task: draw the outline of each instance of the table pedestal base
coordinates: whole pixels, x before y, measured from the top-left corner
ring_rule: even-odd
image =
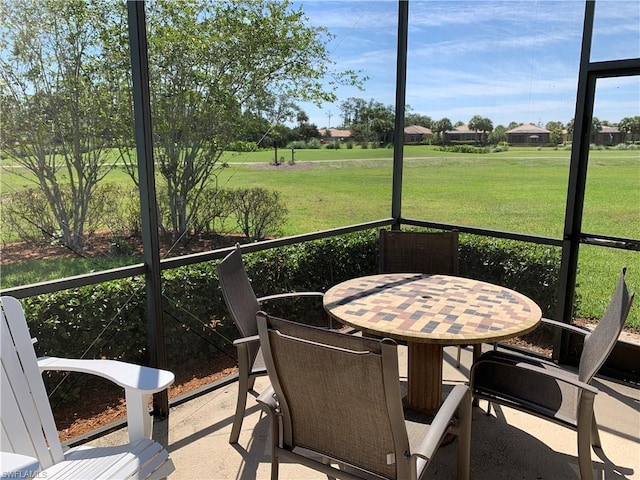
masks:
[[[406,406],[413,409],[427,413],[435,414],[442,403],[442,379],[443,349],[442,345],[437,344],[414,342],[408,342],[408,391],[406,399]]]

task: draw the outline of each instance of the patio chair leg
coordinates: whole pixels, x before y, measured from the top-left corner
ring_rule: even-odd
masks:
[[[249,387],[249,380],[245,375],[240,375],[238,381],[238,391],[236,409],[229,441],[230,444],[236,444],[238,441],[244,417],[246,407],[247,395]]]
[[[591,426],[587,426],[587,428],[578,429],[577,435],[578,439],[578,460],[581,480],[594,480],[593,469],[591,454]]]
[[[471,437],[472,407],[471,394],[467,391],[468,398],[460,404],[459,411],[459,426],[457,434],[458,438],[457,453],[457,480],[469,480],[470,476],[470,459]]]
[[[602,449],[600,437],[598,428],[595,416],[595,412],[592,418],[591,433],[591,439],[592,445],[595,449],[596,448]]]

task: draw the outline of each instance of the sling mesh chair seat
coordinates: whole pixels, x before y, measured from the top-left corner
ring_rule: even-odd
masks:
[[[273,393],[263,392],[259,399],[267,408],[271,416],[272,460],[272,480],[277,479],[280,459],[301,464],[336,478],[347,479],[397,479],[406,480],[423,478],[427,467],[438,447],[454,422],[454,414],[459,413],[458,425],[454,430],[458,433],[457,460],[458,479],[469,479],[471,403],[470,391],[467,385],[456,385],[430,423],[405,420],[398,371],[397,345],[390,339],[376,340],[303,325],[272,317],[260,311],[257,316],[258,330]]]
[[[242,337],[233,342],[237,350],[238,364],[238,394],[235,414],[229,442],[234,445],[238,441],[245,413],[247,396],[248,392],[253,392],[255,378],[267,375],[259,345],[258,333],[255,318],[256,313],[261,309],[261,303],[271,300],[275,300],[298,297],[323,297],[323,292],[301,292],[283,293],[257,298],[253,289],[242,260],[240,248],[238,245],[234,250],[223,259],[217,266],[219,281],[226,305]]]
[[[593,471],[591,459],[591,446],[601,448],[601,444],[593,408],[595,396],[598,390],[590,384],[594,376],[603,364],[615,345],[627,317],[634,295],[629,293],[625,281],[625,269],[623,269],[611,302],[596,328],[591,332],[559,322],[543,319],[543,323],[585,335],[583,350],[577,373],[547,361],[520,354],[495,351],[486,352],[472,365],[471,384],[474,397],[510,407],[544,418],[577,431],[577,444],[580,474],[583,480],[593,480]]]

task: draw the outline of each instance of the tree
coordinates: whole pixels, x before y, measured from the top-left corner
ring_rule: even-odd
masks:
[[[350,129],[355,140],[360,142],[369,141],[374,141],[378,144],[392,142],[394,127],[394,110],[392,106],[387,106],[373,99],[368,102],[362,99],[352,97],[341,103],[341,108],[344,128]]]
[[[550,142],[554,145],[560,145],[563,141],[563,137],[564,125],[560,122],[554,121],[550,121],[544,126],[550,133]]]
[[[0,44],[0,92],[3,102],[0,130],[3,134],[1,151],[25,169],[24,179],[35,182],[43,194],[57,224],[61,240],[73,250],[82,247],[92,199],[98,184],[114,165],[108,162],[107,151],[112,136],[110,119],[113,114],[115,101],[105,75],[104,49],[97,28],[104,5],[99,2],[88,3],[80,0],[42,0],[37,2],[9,2],[4,4],[2,26],[4,35]]]
[[[201,194],[220,168],[219,159],[227,145],[245,128],[246,112],[260,108],[271,125],[265,133],[277,142],[282,121],[295,115],[294,101],[332,102],[336,100],[335,85],[345,83],[359,86],[361,81],[354,71],[335,72],[326,44],[331,35],[325,28],[311,26],[301,8],[294,9],[289,1],[266,0],[215,2],[159,0],[147,3],[148,42],[149,46],[153,128],[155,153],[159,173],[168,191],[169,211],[169,229],[176,241],[188,235],[200,208],[206,208]],[[135,158],[129,157],[126,162],[130,173],[135,180]],[[334,86],[328,88],[323,85],[323,79],[330,75]],[[122,57],[126,54],[126,45],[120,40]],[[127,78],[120,78],[121,87],[127,84]],[[123,123],[130,122],[125,115]]]
[[[496,145],[502,142],[506,142],[506,128],[502,125],[498,125],[489,133],[487,141],[491,144]]]
[[[636,137],[640,135],[640,116],[635,116],[633,117],[626,117],[620,120],[618,127],[620,131],[624,132],[624,140],[626,143],[628,135],[631,134],[630,142],[634,142],[636,139]]]
[[[481,130],[481,126],[483,121],[482,117],[478,115],[476,115],[472,117],[468,123],[468,128],[471,130],[475,131],[476,137],[476,143],[480,143],[479,139],[478,138],[478,131]]]
[[[592,121],[590,126],[589,135],[589,139],[590,143],[594,143],[595,136],[602,130],[602,124],[597,117],[592,117]],[[571,119],[567,124],[566,128],[568,133],[568,137],[571,139],[573,138],[574,128],[574,119]]]
[[[342,115],[342,126],[345,128],[350,128],[354,125],[365,123],[365,111],[367,107],[367,103],[365,99],[351,97],[340,103],[340,108]]]
[[[434,132],[440,140],[441,144],[445,144],[445,132],[451,130],[453,127],[451,121],[446,117],[437,121],[436,121],[433,127]]]
[[[595,139],[597,135],[602,129],[602,123],[596,116],[592,117],[590,132],[590,143],[595,143]]]
[[[430,116],[423,115],[416,113],[406,113],[405,118],[404,126],[419,125],[428,128],[432,128],[433,122]]]
[[[476,115],[471,118],[468,124],[469,129],[476,131],[476,142],[482,144],[486,144],[486,133],[493,130],[493,126],[492,121],[488,118]],[[478,140],[478,131],[482,132],[482,134]]]

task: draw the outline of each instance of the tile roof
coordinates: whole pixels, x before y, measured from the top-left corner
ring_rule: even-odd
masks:
[[[513,133],[530,134],[550,133],[549,131],[541,127],[531,124],[524,124],[513,129],[506,131],[507,134]]]
[[[412,125],[404,128],[404,133],[407,134],[414,134],[431,135],[432,131],[428,128],[423,126],[417,125]]]

